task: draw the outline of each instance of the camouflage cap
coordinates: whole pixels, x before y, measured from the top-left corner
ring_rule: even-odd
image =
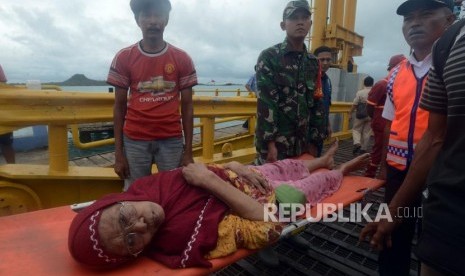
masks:
[[[309,13],[310,15],[311,13],[310,8],[308,2],[305,0],[300,0],[296,1],[290,1],[286,6],[283,12],[283,20],[284,20],[290,17],[295,11],[299,9],[303,9]]]

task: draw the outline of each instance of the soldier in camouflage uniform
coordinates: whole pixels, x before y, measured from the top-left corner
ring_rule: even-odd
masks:
[[[257,122],[256,133],[257,165],[296,156],[309,152],[316,154],[316,147],[311,147],[312,143],[316,145],[316,140],[322,139],[319,129],[323,123],[322,108],[318,108],[322,103],[321,82],[319,72],[319,64],[317,58],[307,51],[304,41],[311,27],[311,12],[307,1],[290,1],[283,12],[283,21],[281,25],[282,30],[286,31],[286,39],[282,42],[263,51],[258,58],[256,75],[258,87],[257,100]]]

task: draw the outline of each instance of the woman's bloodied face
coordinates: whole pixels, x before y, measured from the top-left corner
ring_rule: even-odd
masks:
[[[136,256],[147,246],[160,226],[164,222],[165,215],[161,206],[151,201],[123,201],[115,204],[105,209],[102,213],[99,223],[98,228],[100,240],[103,244],[105,250],[111,253],[122,256],[127,256],[131,255]]]

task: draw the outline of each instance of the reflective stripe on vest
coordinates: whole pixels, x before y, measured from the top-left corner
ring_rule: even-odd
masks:
[[[416,143],[420,140],[427,127],[428,119],[428,112],[418,108],[423,88],[426,82],[426,75],[419,79],[415,75],[411,65],[406,59],[398,65],[391,73],[388,82],[387,92],[395,107],[395,117],[391,124],[391,131],[389,139],[387,159],[388,164],[400,170],[405,170],[412,160]]]

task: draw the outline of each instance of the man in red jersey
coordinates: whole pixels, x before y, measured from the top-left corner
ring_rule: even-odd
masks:
[[[186,165],[193,162],[192,151],[193,121],[192,87],[197,84],[197,76],[193,62],[188,54],[182,50],[164,41],[163,35],[165,28],[168,23],[171,6],[169,0],[131,0],[130,5],[137,23],[142,32],[142,40],[119,51],[116,55],[111,65],[107,82],[116,87],[114,113],[115,155],[115,171],[125,182],[124,191],[128,188],[135,179],[151,174],[152,163],[156,164],[159,171],[171,170],[181,165]]]

